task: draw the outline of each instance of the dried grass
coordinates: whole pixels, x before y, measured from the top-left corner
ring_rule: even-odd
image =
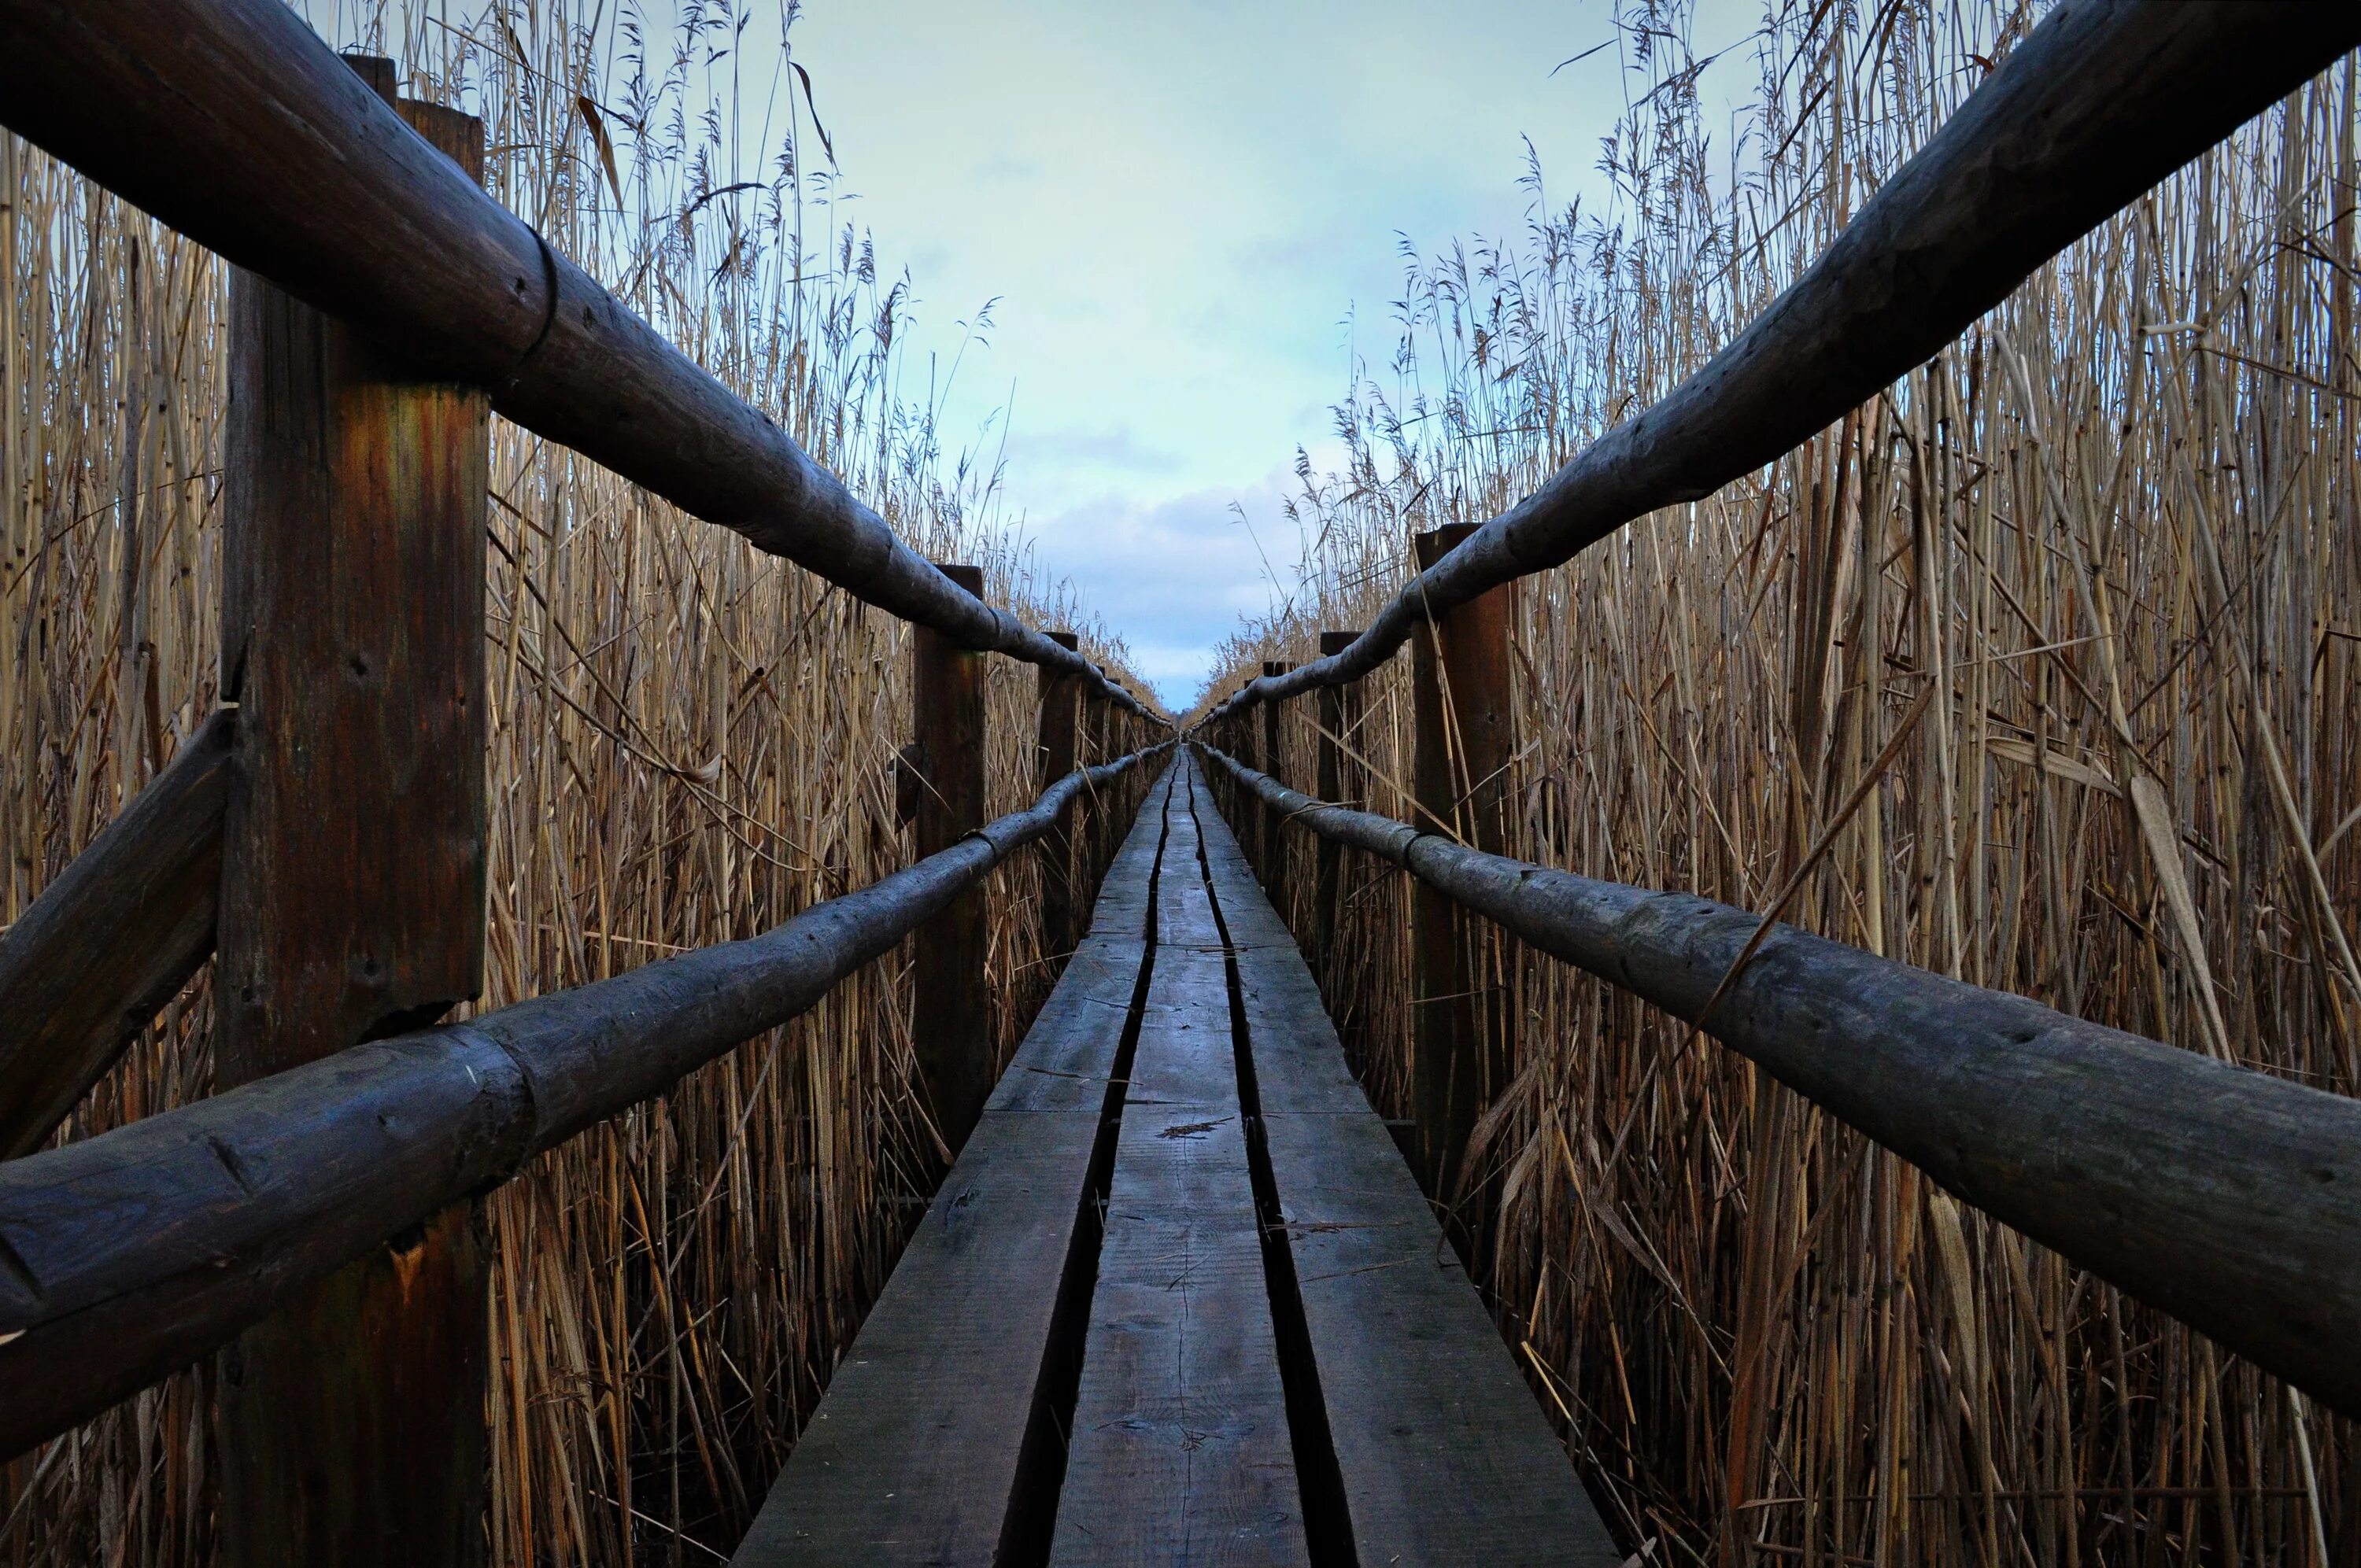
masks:
[[[2350,59],[2047,267],[1952,348],[1764,473],[1662,514],[1519,590],[1515,854],[1592,874],[1766,908],[1924,693],[1936,694],[1883,781],[1802,884],[1788,918],[1872,950],[2336,1092],[2361,1092],[2361,982],[2351,956],[2361,863],[2361,340],[2356,331],[2356,71]],[[1502,1321],[1629,1542],[1661,1560],[1818,1563],[2346,1563],[2361,1550],[2353,1428],[1949,1197],[1734,1057],[1605,985],[1485,938],[1495,1005],[1515,1020],[1520,1069],[1484,1158],[1503,1191],[1491,1281]],[[1654,81],[1606,149],[1619,197],[1608,219],[1542,200],[1517,242],[1458,244],[1408,264],[1399,353],[1339,407],[1349,464],[1303,477],[1301,589],[1285,612],[1237,637],[1210,690],[1229,691],[1266,657],[1311,658],[1319,628],[1357,626],[1407,578],[1410,532],[1490,515],[1704,359],[1806,263],[2026,25],[2016,7],[1977,0],[1858,5],[1772,5],[1738,190],[1714,176],[1676,3],[1626,6],[1627,43]],[[1404,1107],[1408,892],[1363,865],[1327,992],[1381,1101]],[[1408,660],[1364,682],[1375,809],[1409,816]],[[1312,780],[1310,704],[1297,703],[1283,777]]]
[[[912,1113],[906,977],[890,961],[852,977],[808,1015],[538,1163],[494,1198],[493,1560],[502,1563],[710,1561],[733,1544],[932,1185],[931,1136]],[[588,981],[685,948],[747,935],[907,862],[885,765],[907,733],[907,628],[511,426],[495,425],[491,583],[491,911],[487,1005]],[[994,467],[945,448],[904,346],[910,286],[881,271],[865,236],[837,220],[806,106],[742,96],[730,51],[741,17],[709,5],[675,37],[643,37],[632,12],[499,2],[464,24],[369,5],[339,13],[328,34],[406,62],[405,90],[486,115],[493,191],[845,477],[927,554],[984,563],[989,595],[1046,626],[1081,626],[1091,656],[1126,672],[1125,652],[1039,573],[996,506]],[[226,276],[219,262],[0,132],[0,915],[12,920],[203,718],[215,695]],[[0,1559],[14,1563],[202,1563],[212,1555],[205,1406],[195,1377],[178,1376],[9,1468],[0,1497]],[[209,1004],[202,980],[148,1030],[61,1135],[75,1139],[207,1093]],[[991,884],[991,965],[1003,1050],[1019,1035],[1056,972],[1038,950],[1038,862],[1022,856]],[[1034,671],[989,661],[991,810],[1033,798]]]

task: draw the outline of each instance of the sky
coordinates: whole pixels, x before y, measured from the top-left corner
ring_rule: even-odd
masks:
[[[1063,0],[807,0],[788,36],[841,170],[838,214],[873,231],[881,260],[910,270],[917,300],[916,346],[951,376],[944,429],[948,445],[1005,446],[1005,514],[1021,521],[1048,573],[1071,578],[1176,712],[1194,698],[1221,638],[1270,605],[1300,551],[1281,508],[1299,445],[1319,461],[1336,452],[1330,408],[1346,393],[1354,354],[1380,366],[1393,348],[1403,241],[1428,251],[1466,233],[1516,233],[1528,209],[1525,140],[1538,152],[1550,203],[1604,201],[1598,142],[1643,79],[1626,78],[1608,0],[1461,0],[1447,5],[1396,0],[1196,0],[1157,6]],[[1744,35],[1759,13],[1750,0],[1704,0],[1694,39],[1700,55]],[[1700,84],[1708,111],[1752,87],[1750,51],[1735,49]],[[989,330],[968,336],[989,302]]]

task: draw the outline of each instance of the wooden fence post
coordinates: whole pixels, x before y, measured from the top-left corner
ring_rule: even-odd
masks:
[[[1363,742],[1356,734],[1361,707],[1361,694],[1357,683],[1321,687],[1319,695],[1319,734],[1316,738],[1316,774],[1314,795],[1323,801],[1362,806],[1357,785],[1358,770],[1342,749],[1347,744],[1358,751]],[[1324,971],[1332,959],[1341,918],[1343,846],[1324,836],[1317,841],[1312,920],[1312,958]],[[1359,635],[1355,630],[1326,630],[1320,634],[1319,650],[1323,658],[1340,652]]]
[[[914,1044],[926,1102],[946,1146],[955,1158],[979,1117],[993,1078],[993,1018],[985,966],[987,933],[984,889],[971,888],[917,931],[914,943]],[[913,634],[917,857],[923,859],[948,849],[985,822],[984,654],[961,648],[938,631],[920,627]],[[937,564],[960,587],[982,598],[983,573],[978,565]]]
[[[1494,854],[1506,853],[1507,768],[1514,751],[1510,675],[1514,587],[1503,585],[1421,627],[1413,635],[1414,796],[1422,830],[1445,824],[1467,845]],[[1488,1100],[1505,1087],[1509,1041],[1499,1006],[1476,1005],[1488,981],[1474,949],[1479,930],[1445,896],[1422,883],[1414,888],[1412,905],[1412,1097],[1433,1195],[1446,1200],[1461,1179],[1460,1161],[1475,1122]],[[1455,524],[1413,537],[1417,564],[1422,572],[1474,530]]]
[[[436,1018],[481,990],[485,926],[485,580],[489,404],[482,392],[412,379],[386,351],[257,278],[234,277],[225,503],[222,691],[240,707],[225,828],[216,973],[215,1087],[225,1090]],[[222,1558],[226,1564],[482,1563],[487,1546],[486,1299],[476,1206],[458,1205],[311,1288],[221,1352],[217,1382]],[[433,105],[401,104],[412,126],[481,180],[484,142],[478,121]],[[352,66],[391,102],[394,63],[356,57]]]
[[[1283,923],[1290,922],[1290,912],[1284,894],[1286,850],[1283,823],[1276,810],[1266,808],[1258,814],[1262,880],[1268,897]],[[1272,699],[1260,706],[1260,771],[1286,784],[1284,751],[1284,700]],[[1283,675],[1294,667],[1290,661],[1267,660],[1261,664],[1264,676]]]
[[[1042,839],[1042,941],[1044,957],[1058,958],[1071,952],[1077,941],[1073,830],[1082,814],[1078,805]],[[1077,751],[1077,729],[1082,680],[1080,675],[1042,666],[1038,672],[1038,752],[1039,764],[1038,785],[1043,789],[1075,770]],[[1071,631],[1051,631],[1049,639],[1071,650],[1079,649],[1079,637]]]

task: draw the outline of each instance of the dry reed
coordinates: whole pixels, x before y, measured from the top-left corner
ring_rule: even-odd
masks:
[[[1936,698],[1788,916],[1830,937],[2339,1093],[2361,1092],[2361,988],[2351,932],[2361,872],[2361,339],[2356,335],[2356,70],[2350,59],[2075,247],[1944,354],[1763,474],[1662,514],[1519,590],[1515,854],[1596,875],[1763,908],[1924,691]],[[1478,1148],[1501,1193],[1491,1284],[1502,1322],[1630,1546],[1662,1560],[1819,1564],[2348,1563],[2361,1559],[2361,1445],[2350,1426],[1950,1198],[1737,1058],[1604,985],[1481,937],[1491,1004],[1514,1019],[1520,1070]],[[1735,184],[1700,115],[1681,3],[1624,6],[1624,45],[1645,87],[1605,149],[1611,210],[1548,205],[1536,168],[1528,234],[1410,259],[1396,356],[1338,408],[1348,463],[1302,478],[1301,586],[1285,609],[1235,639],[1209,693],[1230,691],[1265,657],[1310,658],[1319,628],[1357,626],[1406,579],[1411,532],[1488,516],[1702,361],[1803,267],[2030,23],[2026,8],[1986,0],[1770,5],[1758,44],[1762,94],[1738,123]],[[1379,1100],[1402,1108],[1408,970],[1404,881],[1359,866],[1327,992]],[[1365,684],[1374,808],[1409,816],[1409,663],[1400,658]],[[1296,702],[1283,777],[1312,780],[1310,703]]]
[[[891,960],[851,978],[806,1017],[539,1162],[493,1199],[492,1548],[498,1563],[708,1562],[734,1544],[936,1178],[933,1136],[910,1107],[908,987]],[[907,728],[907,628],[511,426],[495,425],[492,505],[489,1006],[622,970],[680,948],[747,935],[907,861],[886,766]],[[838,220],[806,98],[773,100],[738,81],[736,45],[754,13],[706,5],[658,36],[631,9],[494,2],[462,22],[438,7],[341,6],[323,31],[403,63],[405,90],[486,117],[492,190],[854,485],[927,554],[983,562],[990,596],[1046,626],[1080,626],[1090,655],[1123,672],[1126,653],[1038,570],[997,506],[995,468],[945,447],[906,345],[910,284],[881,271],[866,236]],[[0,131],[0,916],[12,920],[203,718],[215,694],[226,275],[217,261]],[[0,1496],[0,1558],[14,1563],[199,1563],[212,1557],[205,1404],[197,1377],[179,1376],[9,1467]],[[60,1135],[78,1138],[207,1093],[209,1007],[202,979],[148,1030]],[[1026,856],[994,876],[989,900],[998,1037],[1009,1048],[1055,974],[1038,948],[1038,861]],[[1034,671],[989,661],[991,810],[1033,798]]]

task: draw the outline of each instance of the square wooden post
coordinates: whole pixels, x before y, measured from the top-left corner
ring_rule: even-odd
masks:
[[[1071,952],[1077,940],[1073,828],[1079,817],[1078,808],[1070,808],[1042,841],[1042,945],[1045,957],[1060,958]],[[1038,671],[1038,787],[1044,790],[1074,771],[1077,756],[1077,730],[1082,679],[1079,674],[1043,668]],[[1051,631],[1049,638],[1069,650],[1079,649],[1078,635],[1069,631]]]
[[[226,447],[222,692],[240,708],[225,832],[216,970],[215,1084],[225,1090],[435,1019],[481,990],[485,926],[485,581],[489,408],[483,393],[415,379],[390,353],[249,274],[232,280],[230,398]],[[216,1367],[224,1563],[331,1563],[347,1565],[482,1563],[487,1547],[486,1297],[475,1205],[457,1205],[280,1305],[222,1352]],[[432,105],[400,104],[412,126],[481,180],[484,143],[478,121]],[[393,62],[357,57],[353,68],[391,102]]]
[[[1284,822],[1276,808],[1266,807],[1260,814],[1261,876],[1267,894],[1284,923],[1291,917],[1285,895],[1286,842]],[[1285,701],[1276,698],[1260,705],[1260,770],[1280,784],[1286,784],[1285,746]],[[1294,667],[1290,661],[1265,660],[1261,670],[1265,676],[1283,675]]]
[[[1447,823],[1462,842],[1488,853],[1507,851],[1508,766],[1514,752],[1510,642],[1514,587],[1503,585],[1421,627],[1413,637],[1414,795],[1422,830]],[[1501,1006],[1476,1004],[1491,981],[1477,959],[1476,928],[1442,893],[1418,883],[1412,896],[1412,1094],[1431,1191],[1444,1198],[1461,1179],[1460,1163],[1471,1131],[1486,1102],[1507,1085],[1509,1038]],[[1427,569],[1473,530],[1460,524],[1414,536],[1418,569]]]
[[[914,939],[914,1044],[926,1102],[948,1149],[955,1157],[980,1115],[993,1080],[992,1006],[986,974],[985,893],[980,885],[968,891],[917,930]],[[917,776],[914,850],[919,860],[941,852],[985,823],[984,655],[961,647],[923,626],[913,631],[915,738],[911,760]],[[981,599],[983,570],[975,565],[938,564],[944,576]]]
[[[1357,750],[1362,743],[1356,733],[1361,707],[1361,694],[1357,683],[1323,687],[1320,692],[1314,795],[1324,802],[1361,806],[1357,767],[1343,749],[1347,744]],[[1343,845],[1323,837],[1316,842],[1312,946],[1312,960],[1325,970],[1332,959],[1342,916],[1343,882]],[[1340,652],[1359,635],[1352,630],[1322,631],[1319,646],[1322,658]]]

